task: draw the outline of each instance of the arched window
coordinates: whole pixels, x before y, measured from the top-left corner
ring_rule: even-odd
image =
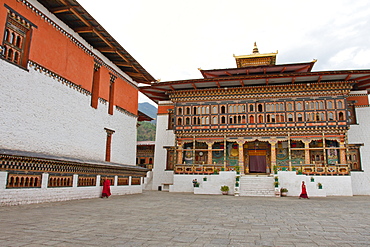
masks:
[[[333,103],[330,101],[327,102],[328,108],[329,109],[333,109]]]
[[[9,38],[9,31],[8,28],[5,32],[4,36],[4,40],[6,41],[10,41],[8,40]]]
[[[186,107],[186,114],[189,115],[190,115],[190,108],[188,107]]]
[[[267,118],[266,122],[271,122],[271,118],[269,113],[267,116]]]
[[[300,122],[304,121],[303,120],[302,114],[299,113],[297,116],[297,120]]]
[[[226,113],[226,109],[225,106],[221,106],[221,113]]]
[[[254,106],[255,105],[251,104],[249,106],[249,111],[252,112],[254,111]]]
[[[324,104],[321,100],[319,103],[319,109],[324,109]]]
[[[196,117],[193,117],[193,124],[196,125],[197,124],[197,120]]]
[[[186,125],[190,125],[190,118],[188,116],[186,119]]]
[[[231,115],[229,118],[229,124],[233,124],[233,117]]]
[[[226,123],[226,119],[225,116],[222,116],[221,119],[221,123],[224,124]]]
[[[319,102],[315,102],[315,106],[316,108],[314,109],[319,109]]]
[[[178,118],[178,123],[177,121],[178,125],[182,125],[182,118]]]
[[[302,103],[298,102],[296,105],[297,109],[298,110],[302,110]]]
[[[344,120],[344,116],[343,112],[339,112],[338,117],[339,121],[343,121]]]
[[[231,105],[229,105],[229,113],[232,113],[233,111],[233,106]]]
[[[258,104],[258,112],[262,112],[263,111],[263,107],[262,104]]]
[[[338,108],[341,109],[343,108],[343,104],[342,101],[338,101],[337,105],[338,103]]]
[[[259,115],[258,118],[258,123],[263,123],[263,115]]]
[[[209,116],[205,117],[205,121],[207,121],[204,123],[208,125],[209,123],[209,117],[207,117]]]
[[[250,116],[249,117],[249,123],[254,123],[254,116],[252,115]]]
[[[193,107],[193,115],[196,115],[197,113],[197,107]]]
[[[209,106],[206,106],[206,114],[209,114],[209,108],[210,110]]]
[[[292,104],[290,103],[287,104],[288,111],[292,111]]]
[[[14,41],[15,43],[15,34],[12,32],[10,36],[9,43],[13,44]]]
[[[19,36],[17,36],[16,42],[16,46],[20,48],[21,48],[21,37]]]
[[[323,112],[321,112],[320,115],[320,119],[321,121],[325,121],[325,116]]]
[[[13,58],[13,51],[14,50],[10,49],[9,48],[7,58],[8,60],[12,60]]]
[[[271,104],[267,104],[266,106],[266,110],[267,112],[271,111]],[[268,120],[267,119],[267,121],[268,121]]]
[[[245,115],[243,115],[241,121],[241,123],[246,123],[246,119]]]
[[[217,106],[213,106],[212,108],[212,112],[213,114],[217,114],[218,113],[217,108]]]
[[[331,112],[329,112],[328,115],[328,119],[329,121],[333,121],[334,119],[334,114]]]
[[[14,62],[17,63],[19,62],[19,54],[20,53],[16,52],[14,54]]]
[[[273,115],[275,114],[271,115],[271,122],[275,123],[275,115]]]
[[[281,103],[280,106],[280,111],[284,111],[285,110],[284,105],[284,103]]]
[[[178,115],[182,115],[182,108],[178,108]]]
[[[219,123],[217,121],[217,117],[213,117],[212,123],[215,124]]]
[[[201,123],[202,125],[206,124],[205,119],[205,117],[201,117]]]
[[[280,115],[280,121],[283,122],[285,121],[285,119],[284,115]]]
[[[288,122],[293,122],[293,115],[292,114],[288,114]]]

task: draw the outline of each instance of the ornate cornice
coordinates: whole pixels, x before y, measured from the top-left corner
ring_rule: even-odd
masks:
[[[182,90],[167,92],[173,102],[205,101],[228,100],[255,99],[287,98],[294,97],[305,97],[303,96],[318,97],[340,95],[348,95],[352,87],[353,81],[340,81],[336,82],[326,82],[302,84],[276,85],[254,86],[230,88],[201,89],[193,90]]]

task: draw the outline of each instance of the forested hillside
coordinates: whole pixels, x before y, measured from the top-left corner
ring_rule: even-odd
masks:
[[[145,121],[141,122],[139,122],[140,126],[137,129],[137,141],[155,141],[156,127],[156,120],[157,108],[149,103],[145,102],[146,103],[139,103],[139,110],[145,114],[153,118],[154,120],[150,122]]]

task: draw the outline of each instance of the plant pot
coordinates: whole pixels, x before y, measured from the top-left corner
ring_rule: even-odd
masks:
[[[322,189],[322,185],[317,187],[320,189]]]
[[[203,178],[203,181],[207,181],[207,178]]]
[[[239,183],[235,183],[235,187],[239,187]]]
[[[281,196],[284,197],[288,196],[287,195],[287,192],[281,192]]]
[[[239,181],[241,179],[238,177],[237,176],[236,181]]]
[[[222,195],[228,195],[228,191],[222,191]]]
[[[309,181],[314,182],[314,178],[310,178],[312,179]]]

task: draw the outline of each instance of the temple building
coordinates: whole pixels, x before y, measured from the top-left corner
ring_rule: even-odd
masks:
[[[141,87],[141,91],[158,104],[157,131],[152,184],[152,190],[159,189],[177,192],[192,192],[202,194],[221,194],[220,186],[226,184],[235,195],[272,196],[276,194],[273,177],[278,176],[279,187],[287,188],[292,196],[298,195],[301,181],[307,180],[308,190],[312,196],[353,195],[370,194],[368,183],[370,176],[370,144],[367,132],[369,121],[369,112],[368,89],[370,85],[370,70],[311,71],[317,60],[302,63],[276,64],[277,53],[260,54],[256,44],[251,55],[235,55],[236,68],[207,70],[200,69],[203,78],[153,83],[149,86]],[[200,184],[198,188],[193,188],[191,181],[196,177]],[[317,184],[323,185],[323,189],[318,189]]]
[[[0,205],[9,205],[100,197],[102,180],[111,179],[112,195],[122,195],[142,192],[144,178],[148,170],[142,167],[136,166],[136,138],[137,122],[146,116],[138,111],[138,83],[150,84],[154,79],[88,12],[75,0],[3,0],[0,6],[0,33],[2,38],[0,45],[0,95],[1,101],[0,116]]]

